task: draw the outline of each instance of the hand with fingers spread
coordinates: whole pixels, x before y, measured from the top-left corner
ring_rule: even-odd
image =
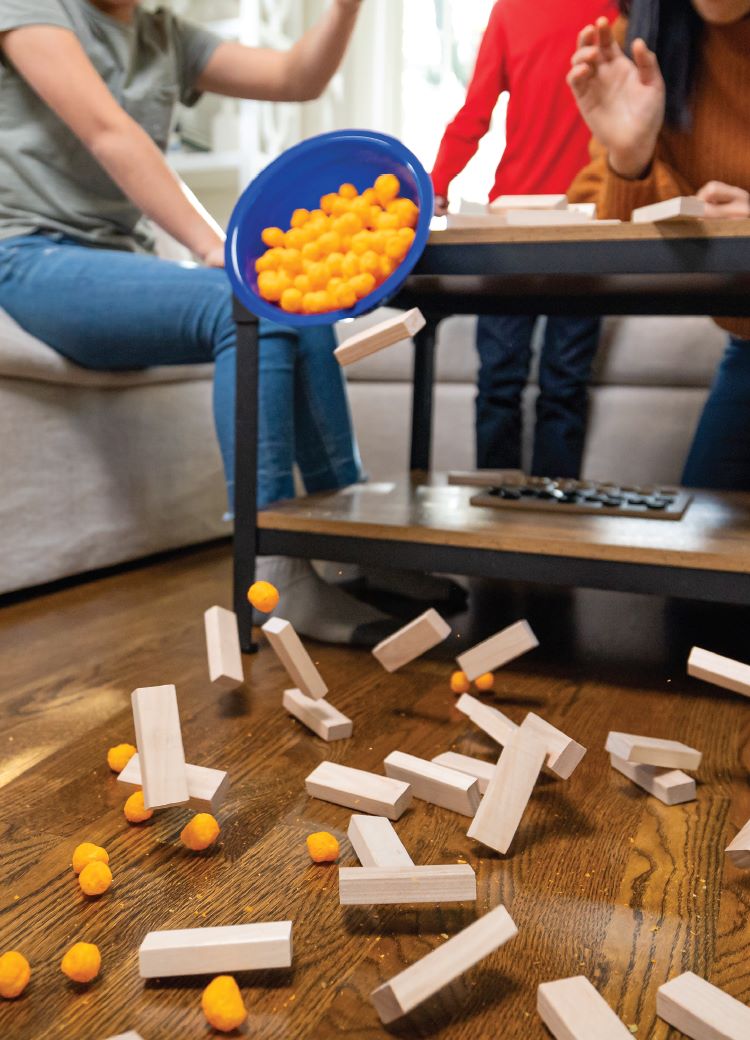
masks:
[[[611,27],[606,18],[600,18],[595,25],[589,25],[579,35],[578,48],[571,60],[571,70],[567,78],[581,113],[596,139],[608,150],[609,163],[614,171],[624,177],[633,179],[645,174],[653,158],[658,137],[664,121],[665,103],[665,84],[655,55],[640,38],[633,42],[632,61],[623,51],[614,38]]]
[[[706,206],[705,216],[709,218],[730,219],[750,218],[750,193],[742,188],[726,184],[719,181],[711,181],[702,187],[697,193],[697,197],[703,200]]]

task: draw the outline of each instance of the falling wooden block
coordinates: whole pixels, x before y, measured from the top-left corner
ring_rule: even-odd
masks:
[[[546,766],[562,779],[568,779],[572,774],[586,753],[586,748],[534,713],[528,713],[521,725],[521,729],[525,729],[530,732],[545,745],[547,752]]]
[[[695,780],[680,770],[672,770],[629,762],[611,753],[610,758],[611,766],[653,796],[669,806],[695,800],[696,796],[696,787]]]
[[[229,792],[230,784],[228,773],[217,769],[186,764],[187,783],[189,796],[188,807],[200,812],[208,812],[212,814],[224,803]],[[141,789],[142,779],[139,754],[134,754],[117,777],[118,781],[134,789]]]
[[[190,797],[188,788],[186,767],[175,687],[171,685],[136,689],[132,694],[133,716],[142,777],[144,804],[147,809],[158,808],[187,803]]]
[[[538,194],[536,195],[499,195],[490,205],[490,210],[542,210],[563,211],[568,208],[568,197],[563,194]]]
[[[457,657],[459,667],[471,681],[486,673],[494,671],[516,658],[538,646],[538,641],[528,623],[524,619],[510,626]]]
[[[356,810],[397,820],[411,804],[412,796],[410,785],[401,781],[324,760],[306,779],[305,784],[308,795]]]
[[[436,610],[432,608],[383,641],[372,650],[373,655],[387,672],[393,672],[419,657],[443,641],[450,635],[451,629]]]
[[[319,672],[291,623],[281,618],[273,617],[261,627],[272,648],[297,688],[310,698],[317,700],[326,696],[328,689]]]
[[[334,355],[343,368],[381,350],[413,337],[426,325],[426,321],[419,308],[415,308],[385,321],[347,339],[334,351]]]
[[[323,740],[330,742],[351,737],[353,730],[353,722],[327,701],[323,699],[314,700],[297,689],[288,689],[283,694],[283,706],[289,713]]]
[[[583,975],[540,984],[537,991],[537,1010],[544,1023],[556,1040],[632,1040],[633,1034],[626,1027],[590,982]]]
[[[244,676],[237,618],[235,613],[219,606],[215,606],[205,611],[204,618],[209,673],[210,681],[226,688],[233,688],[244,682]]]
[[[605,750],[611,754],[627,762],[667,768],[697,770],[700,766],[702,758],[701,752],[680,742],[612,731],[608,735]]]
[[[339,905],[374,905],[476,901],[476,878],[473,868],[467,863],[459,864],[401,867],[394,869],[378,867],[339,868]]]
[[[178,976],[228,973],[289,967],[292,963],[292,921],[176,930],[153,931],[147,934],[139,949],[139,971],[142,978],[162,978]]]
[[[465,774],[476,779],[481,796],[485,793],[496,768],[495,764],[491,763],[469,756],[453,752],[445,752],[436,756],[431,760],[435,763]]]
[[[634,209],[631,218],[633,223],[656,223],[676,220],[697,219],[705,217],[705,203],[693,195],[685,197],[677,197],[661,202]]]
[[[505,855],[511,845],[547,755],[546,746],[530,733],[519,728],[501,754],[493,777],[467,832],[468,836]]]
[[[750,1035],[750,1008],[715,986],[691,972],[687,972],[672,979],[657,990],[657,1015],[692,1040],[747,1040]]]
[[[411,786],[413,797],[423,800],[466,816],[473,817],[480,802],[481,796],[477,781],[470,776],[414,756],[397,751],[388,755],[384,761],[385,772],[387,776],[407,782]]]
[[[742,868],[750,868],[750,821],[738,832],[735,838],[726,849],[726,853],[735,866]]]
[[[515,936],[519,930],[502,904],[467,927],[443,944],[375,990],[370,996],[383,1024],[388,1024],[407,1014]]]
[[[347,836],[355,853],[363,867],[371,867],[395,870],[412,867],[414,863],[389,820],[385,817],[358,815],[352,815],[347,832]]]
[[[463,694],[456,703],[456,708],[464,714],[481,729],[502,746],[506,745],[514,735],[519,727],[499,711],[485,704],[469,694]]]
[[[745,664],[698,647],[693,647],[688,660],[688,674],[695,677],[744,696],[750,697],[750,665]]]

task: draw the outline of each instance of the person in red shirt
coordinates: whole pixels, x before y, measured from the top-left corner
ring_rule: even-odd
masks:
[[[590,133],[564,86],[570,63],[570,45],[575,43],[580,26],[603,16],[613,19],[617,13],[616,0],[535,0],[499,0],[493,7],[464,105],[445,131],[432,174],[438,216],[447,213],[450,184],[475,154],[488,129],[500,93],[509,91],[505,147],[488,200],[503,194],[564,194],[578,172],[589,162]],[[532,474],[576,478],[580,473],[586,429],[590,372],[599,337],[599,319],[549,316],[541,349]],[[539,316],[483,316],[478,319],[477,344],[480,362],[476,416],[477,462],[478,468],[519,468],[521,464],[521,403],[531,364],[531,344]]]

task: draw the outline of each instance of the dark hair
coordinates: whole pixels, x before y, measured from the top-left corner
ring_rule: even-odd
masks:
[[[620,0],[621,12],[629,18],[627,44],[629,50],[635,38],[642,38],[651,50],[655,51],[665,80],[667,90],[666,107],[666,123],[676,129],[688,129],[691,124],[690,100],[696,72],[703,22],[689,0]]]

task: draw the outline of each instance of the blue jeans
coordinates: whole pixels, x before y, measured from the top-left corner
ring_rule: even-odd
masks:
[[[536,424],[531,473],[538,476],[579,477],[588,416],[588,386],[599,337],[600,319],[550,316],[547,323],[539,370],[539,394],[536,407]],[[478,319],[477,345],[480,361],[476,415],[477,467],[482,468],[521,468],[522,396],[529,377],[532,341],[537,316],[483,316]]]
[[[96,249],[59,236],[35,235],[0,241],[0,304],[23,328],[72,361],[86,368],[114,371],[156,366],[215,362],[214,417],[226,475],[230,508],[233,504],[236,328],[232,316],[232,294],[225,272],[130,253]],[[261,321],[258,471],[258,506],[294,496],[293,466],[297,462],[308,493],[347,486],[361,479],[361,464],[353,434],[342,372],[332,353],[336,343],[329,327],[298,331]]]
[[[682,483],[689,487],[750,491],[750,341],[730,336],[726,351],[717,371],[710,393],[699,421],[683,474]]]

